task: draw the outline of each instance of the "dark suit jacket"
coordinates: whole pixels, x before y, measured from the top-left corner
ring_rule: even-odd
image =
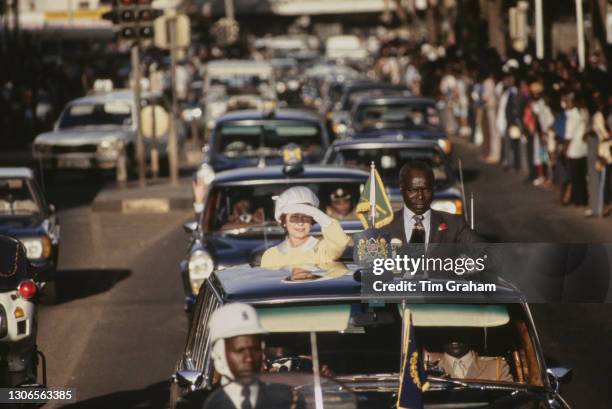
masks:
[[[478,243],[483,241],[467,226],[462,216],[434,210],[432,208],[429,229],[429,243]],[[405,232],[404,221],[404,213],[403,208],[395,212],[393,221],[379,230],[390,235],[390,239],[396,238],[402,241],[404,245],[408,243],[410,232]]]
[[[256,404],[253,409],[305,409],[305,404],[302,397],[288,385],[282,384],[264,383],[260,381]],[[202,409],[240,409],[235,407],[233,403],[222,387],[214,391],[206,400]]]

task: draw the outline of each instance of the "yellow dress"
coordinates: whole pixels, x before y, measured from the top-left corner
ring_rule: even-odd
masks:
[[[311,236],[305,243],[298,247],[292,247],[287,239],[280,244],[265,251],[262,257],[261,263],[261,267],[274,269],[293,265],[314,264],[322,264],[331,262],[339,259],[343,253],[350,241],[350,237],[346,235],[338,221],[334,220],[326,226],[322,228],[323,239],[317,239]]]

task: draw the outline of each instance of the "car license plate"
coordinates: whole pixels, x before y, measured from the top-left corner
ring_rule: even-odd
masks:
[[[82,169],[90,167],[90,163],[89,159],[85,158],[58,158],[58,167],[63,168],[71,168]]]

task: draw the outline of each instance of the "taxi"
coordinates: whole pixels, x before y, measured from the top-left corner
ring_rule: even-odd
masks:
[[[274,219],[274,200],[285,190],[294,186],[306,186],[316,194],[320,201],[320,209],[338,220],[347,234],[361,231],[362,227],[353,212],[369,174],[363,170],[311,165],[298,165],[271,166],[263,168],[248,167],[217,173],[209,186],[203,210],[197,222],[186,223],[184,228],[191,235],[188,252],[179,265],[185,294],[185,310],[190,310],[201,285],[213,271],[237,264],[257,261],[266,249],[280,243],[285,237],[285,231]],[[348,203],[337,204],[333,199],[339,190]],[[311,231],[316,236],[321,234],[320,227],[316,224]]]
[[[403,200],[399,185],[398,175],[402,166],[409,161],[421,161],[430,165],[434,173],[434,186],[433,201],[431,205],[433,209],[459,215],[463,213],[464,203],[454,170],[451,161],[438,142],[429,140],[421,140],[409,138],[404,139],[402,135],[395,135],[391,132],[384,137],[342,140],[335,141],[328,150],[322,163],[329,165],[367,170],[370,168],[370,164],[374,162],[388,193],[390,199],[395,210],[399,210],[403,205]]]
[[[470,280],[494,283],[496,287],[495,298],[480,292],[457,294],[416,292],[398,295],[389,294],[367,295],[362,290],[362,280],[369,272],[352,263],[335,262],[324,266],[298,266],[277,270],[242,265],[215,272],[204,282],[197,298],[185,348],[181,353],[171,385],[171,408],[199,407],[216,382],[209,339],[208,324],[212,312],[224,304],[236,302],[247,303],[255,307],[262,325],[266,329],[263,372],[284,371],[312,374],[314,358],[331,370],[332,379],[356,394],[359,408],[396,408],[399,385],[403,334],[410,316],[413,323],[417,348],[422,355],[430,388],[422,394],[425,407],[440,407],[569,408],[559,393],[560,384],[570,375],[567,368],[548,368],[529,307],[523,295],[511,283],[495,277],[477,277]],[[500,371],[467,373],[463,378],[449,372],[443,361],[444,345],[469,335],[471,351],[481,365],[498,366]],[[430,279],[433,284],[445,285],[449,278]],[[312,271],[306,280],[303,274],[295,275],[295,269]]]
[[[283,164],[282,155],[283,147],[293,143],[302,149],[304,163],[319,163],[329,144],[329,138],[324,125],[320,117],[307,111],[286,109],[276,109],[268,111],[258,110],[246,110],[227,113],[219,118],[212,133],[209,144],[204,149],[204,163],[215,172],[239,168],[255,166],[259,167]]]
[[[27,256],[36,274],[37,280],[45,286],[42,294],[43,302],[54,303],[56,299],[56,273],[58,262],[60,239],[60,224],[53,205],[46,202],[43,192],[35,177],[34,172],[27,168],[0,168],[0,234],[10,236],[19,240],[25,247]]]

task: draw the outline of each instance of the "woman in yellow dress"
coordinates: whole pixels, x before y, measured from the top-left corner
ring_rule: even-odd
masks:
[[[301,264],[321,264],[334,261],[340,258],[350,241],[350,237],[346,235],[338,221],[328,216],[318,208],[319,200],[311,190],[306,187],[297,186],[287,189],[277,199],[275,209],[275,218],[287,232],[287,237],[282,243],[265,251],[261,261],[261,267],[268,268],[278,268]],[[323,238],[317,239],[310,235],[312,225],[315,221],[321,226]]]

